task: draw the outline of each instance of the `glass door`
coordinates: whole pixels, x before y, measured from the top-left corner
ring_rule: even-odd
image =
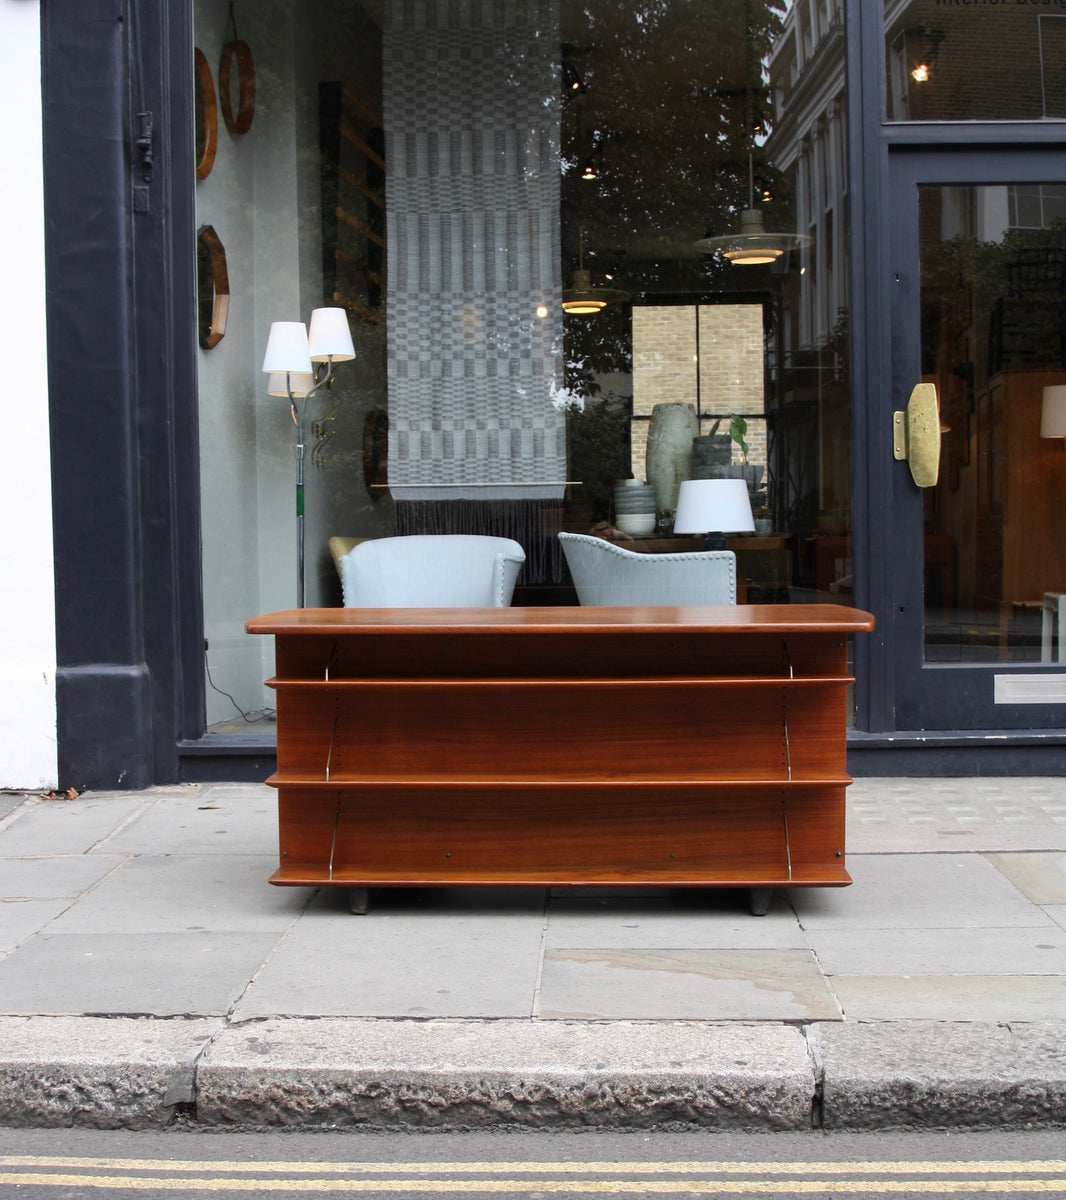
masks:
[[[894,412],[904,412],[916,384],[933,385],[937,401],[929,423],[941,439],[937,481],[919,488],[906,459],[893,463],[893,631],[896,648],[896,727],[900,729],[1017,729],[1066,727],[1066,658],[1061,639],[1066,603],[1066,414],[1066,194],[1062,158],[1045,150],[991,151],[897,150],[889,157],[892,186],[889,248]]]

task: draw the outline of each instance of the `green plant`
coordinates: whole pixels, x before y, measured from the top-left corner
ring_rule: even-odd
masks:
[[[746,461],[749,450],[749,446],[746,440],[747,422],[744,418],[735,414],[729,414],[729,424],[728,435],[740,448],[744,461]],[[717,419],[711,429],[709,436],[713,437],[717,435],[720,425],[725,418],[724,416]]]

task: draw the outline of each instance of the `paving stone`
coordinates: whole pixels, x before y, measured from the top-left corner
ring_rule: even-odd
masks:
[[[1066,905],[1066,853],[1052,852],[1028,852],[1024,853],[994,853],[984,856],[1001,872],[1032,902],[1039,905]]]
[[[807,942],[782,891],[775,893],[769,913],[757,919],[751,915],[749,893],[680,892],[669,889],[657,895],[590,898],[554,897],[549,910],[545,946],[547,950],[596,947],[702,949],[808,949]]]
[[[62,898],[5,901],[0,902],[0,952],[10,952],[51,922],[69,906],[70,901]]]
[[[482,888],[476,897],[469,895],[428,898],[426,908],[390,908],[376,902],[366,916],[353,916],[343,894],[320,897],[283,940],[234,1011],[238,1020],[277,1015],[303,1016],[432,1017],[530,1017],[533,1008],[543,929],[543,893],[535,888],[498,897]]]
[[[970,1022],[1066,1020],[1066,978],[1062,975],[987,975],[834,976],[830,982],[847,1020],[888,1022],[909,1019]]]
[[[41,932],[0,961],[0,1004],[5,1012],[14,1014],[223,1015],[230,1010],[277,943],[277,934],[247,933],[119,933],[56,935]]]
[[[1019,778],[907,779],[857,778],[847,792],[847,845],[850,853],[870,854],[908,852],[1061,849],[1066,825],[1066,782],[1057,778]]]
[[[124,856],[103,854],[60,856],[0,859],[0,877],[3,881],[3,899],[8,900],[63,898],[75,899],[125,862]]]
[[[232,853],[228,856],[196,854],[142,855],[128,859],[74,906],[48,931],[55,934],[104,933],[113,928],[118,914],[124,933],[209,931],[216,932],[283,932],[297,919],[307,903],[308,893],[302,889],[276,888],[267,883],[276,861],[271,857]]]
[[[821,967],[829,976],[938,975],[1061,975],[1066,990],[1066,935],[1048,916],[1042,925],[1031,928],[987,929],[928,929],[918,938],[912,929],[853,930],[825,929],[809,935]]]
[[[193,788],[185,787],[162,796],[104,842],[102,848],[110,852],[142,854],[157,854],[165,850],[168,854],[219,855],[243,854],[277,856],[278,831],[276,791],[265,786],[206,785]]]
[[[767,1020],[832,1019],[840,1016],[839,1008],[810,950],[611,949],[562,949],[545,952],[537,1013],[541,1018],[568,1020]]]
[[[849,855],[847,861],[854,885],[844,889],[818,888],[793,890],[791,899],[802,926],[815,936],[822,930],[850,928],[854,930],[1004,928],[1045,925],[1047,919],[980,854],[927,854]]]
[[[151,803],[150,793],[127,792],[113,795],[87,793],[74,800],[37,800],[21,807],[0,833],[0,853],[5,857],[49,856],[87,853],[126,822]]]

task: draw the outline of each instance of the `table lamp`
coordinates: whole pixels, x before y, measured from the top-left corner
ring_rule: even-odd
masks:
[[[746,480],[736,478],[683,480],[680,486],[674,524],[674,534],[705,534],[707,550],[725,549],[724,532],[752,532],[755,527]]]

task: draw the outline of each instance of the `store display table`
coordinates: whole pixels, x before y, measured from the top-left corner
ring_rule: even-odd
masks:
[[[255,617],[246,630],[275,637],[278,747],[277,772],[269,780],[279,794],[280,865],[270,882],[283,885],[365,887],[479,884],[540,885],[642,884],[751,887],[757,909],[775,887],[848,884],[844,860],[848,635],[873,628],[870,613],[832,605],[442,609],[305,609]]]

